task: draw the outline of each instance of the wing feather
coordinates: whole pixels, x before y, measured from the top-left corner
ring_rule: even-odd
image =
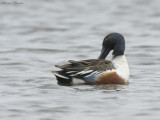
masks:
[[[106,60],[90,59],[89,60],[85,60],[77,61],[69,60],[69,62],[68,60],[69,64],[61,65],[62,66],[58,65],[54,65],[59,68],[68,75],[72,77],[79,78],[81,79],[85,77],[99,74],[107,70],[110,70],[115,69],[115,68],[111,61]]]

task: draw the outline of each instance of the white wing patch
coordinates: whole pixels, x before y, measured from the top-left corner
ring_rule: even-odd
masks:
[[[89,73],[90,73],[94,70],[86,70],[79,72],[76,74],[81,74],[81,75]]]
[[[101,71],[95,71],[90,74],[84,77],[95,76],[99,74],[103,72]]]
[[[72,73],[75,73],[77,71],[69,71],[65,73],[70,73],[68,74]]]
[[[82,71],[75,73],[76,71],[70,72],[70,71],[66,73],[74,73],[74,74],[69,75],[73,77],[79,75],[83,75],[93,72],[93,70],[85,70],[83,71]]]
[[[85,70],[79,72],[77,71],[70,71],[66,72],[71,75],[70,76],[74,77],[80,75],[81,75],[85,77],[96,76],[104,72],[105,71],[97,71],[85,69]],[[108,72],[110,71],[109,69]],[[86,74],[87,74],[87,75],[86,76]]]

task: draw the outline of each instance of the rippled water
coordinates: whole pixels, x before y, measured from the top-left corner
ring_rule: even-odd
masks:
[[[7,120],[73,120],[78,119],[91,120],[117,120],[160,120],[160,114],[160,41],[160,0],[125,0],[121,1],[117,0],[52,0],[41,0],[35,1],[29,0],[23,1],[19,1],[24,4],[8,4],[0,3],[0,13],[1,17],[0,24],[0,69],[0,119]],[[97,86],[85,85],[63,86],[58,85],[55,78],[50,71],[55,69],[53,65],[70,59],[79,60],[84,59],[97,58],[100,52],[102,39],[110,32],[118,32],[123,34],[126,40],[126,54],[130,67],[131,73],[129,85],[109,85]],[[9,0],[7,2],[13,2]]]

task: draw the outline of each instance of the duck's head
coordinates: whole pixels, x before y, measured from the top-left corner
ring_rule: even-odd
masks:
[[[125,42],[124,38],[121,34],[117,33],[111,33],[107,35],[104,39],[102,44],[102,48],[101,53],[98,59],[105,59],[111,50],[113,50],[113,53],[112,53],[114,56],[123,55],[125,50]]]

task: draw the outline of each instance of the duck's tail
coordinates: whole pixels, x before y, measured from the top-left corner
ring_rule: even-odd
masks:
[[[63,71],[50,71],[56,76],[58,83],[67,84],[73,83],[72,82],[72,77],[71,77],[68,75]]]

